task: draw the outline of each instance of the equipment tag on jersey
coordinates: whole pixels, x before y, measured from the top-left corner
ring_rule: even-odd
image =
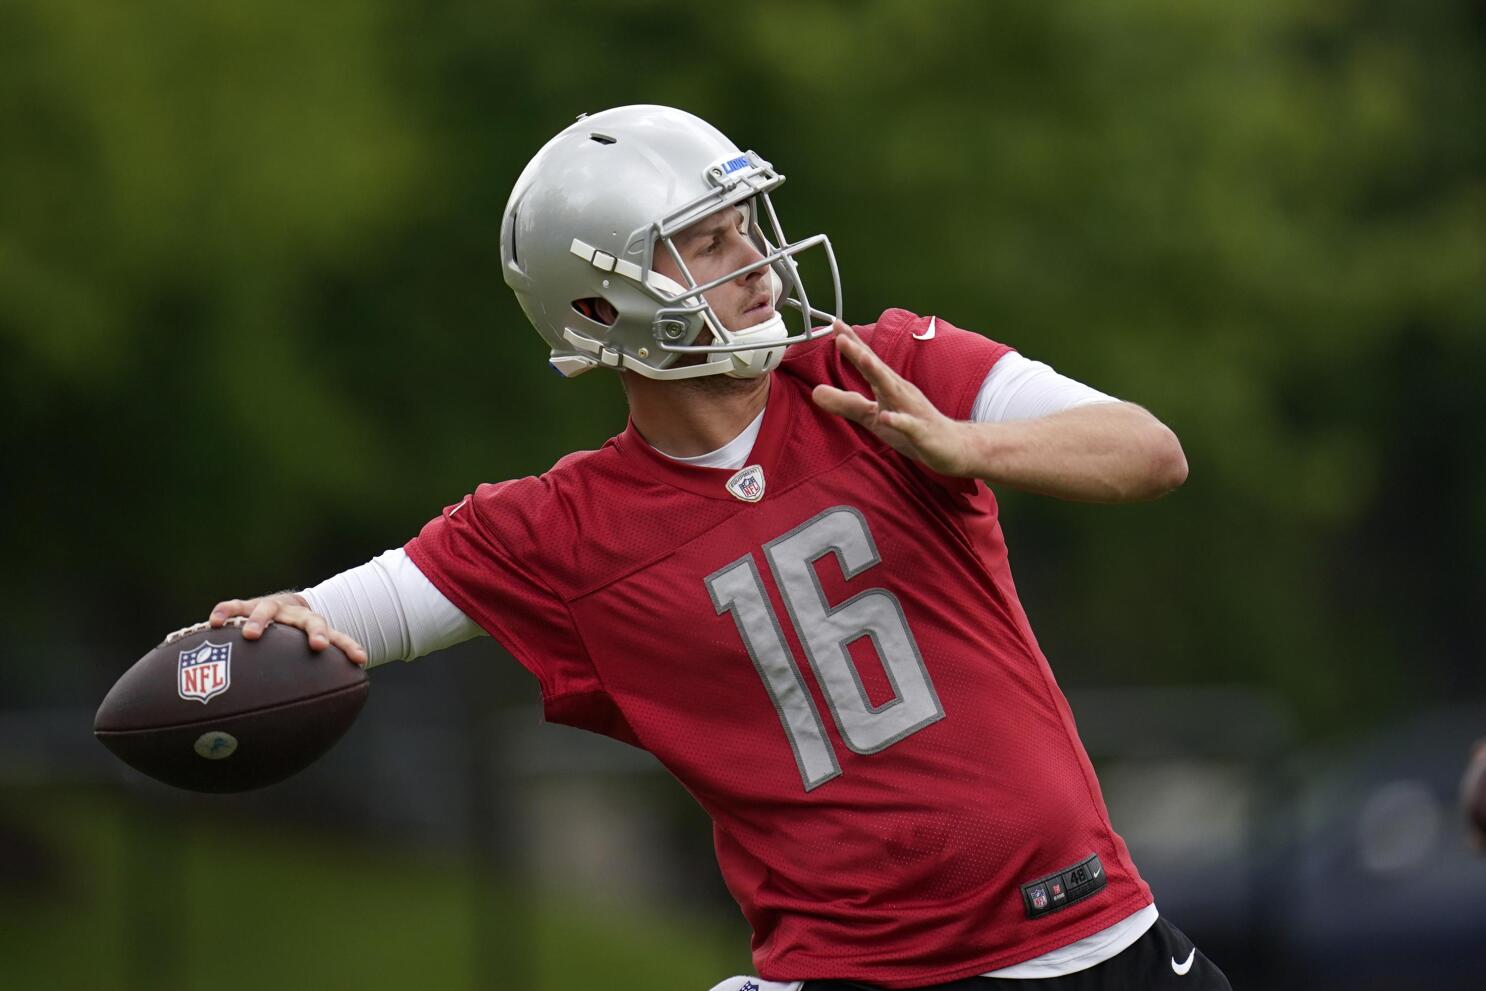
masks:
[[[751,465],[740,470],[731,477],[726,484],[727,490],[738,499],[755,504],[763,498],[765,487],[763,468],[758,465]]]
[[[1107,883],[1107,877],[1097,854],[1090,854],[1087,858],[1072,866],[1023,885],[1020,888],[1028,919],[1036,918],[1059,910],[1103,890]]]

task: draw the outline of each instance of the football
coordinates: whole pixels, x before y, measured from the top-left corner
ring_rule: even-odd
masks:
[[[366,672],[333,646],[313,653],[302,630],[270,623],[259,640],[243,639],[240,618],[217,630],[204,623],[174,633],[130,667],[107,694],[97,712],[93,731],[100,742],[127,764],[157,780],[184,789],[205,792],[237,792],[270,785],[298,772],[324,754],[351,726],[366,701],[369,688]]]
[[[1476,849],[1486,855],[1486,737],[1475,744],[1461,783],[1461,799],[1471,838]]]

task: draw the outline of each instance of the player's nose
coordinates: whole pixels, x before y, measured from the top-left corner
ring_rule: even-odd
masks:
[[[745,245],[740,256],[740,267],[752,265],[762,260],[765,256],[750,239],[743,239]],[[763,278],[766,266],[760,266],[740,275],[740,279],[744,284],[755,282]]]

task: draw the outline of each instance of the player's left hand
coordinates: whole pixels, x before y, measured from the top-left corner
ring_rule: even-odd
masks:
[[[826,385],[816,385],[811,397],[820,408],[861,425],[894,449],[921,462],[940,475],[967,476],[972,460],[972,438],[967,424],[958,422],[942,414],[915,385],[898,374],[881,360],[850,327],[838,320],[835,324],[835,345],[844,357],[863,374],[872,390],[874,398]]]

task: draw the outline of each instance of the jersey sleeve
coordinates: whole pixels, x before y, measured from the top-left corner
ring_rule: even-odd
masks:
[[[918,387],[940,412],[954,420],[971,420],[977,395],[994,365],[1013,349],[977,333],[966,331],[936,317],[922,317],[899,308],[885,311],[874,325],[856,328],[863,339],[888,366]],[[979,479],[945,476],[909,459],[912,467],[958,500],[973,500],[985,487]],[[861,382],[860,391],[871,395],[865,380],[853,368],[846,377]]]
[[[922,317],[903,310],[887,310],[873,326],[868,342],[881,359],[905,378],[914,383],[941,412],[955,420],[970,420],[976,397],[994,365],[1013,349],[979,334],[960,329],[937,317]]]
[[[538,680],[549,719],[625,739],[628,734],[612,724],[613,716],[568,605],[544,573],[542,545],[561,546],[567,538],[542,516],[542,507],[533,508],[529,490],[541,483],[534,478],[483,486],[430,522],[404,548],[429,581],[500,644]]]

